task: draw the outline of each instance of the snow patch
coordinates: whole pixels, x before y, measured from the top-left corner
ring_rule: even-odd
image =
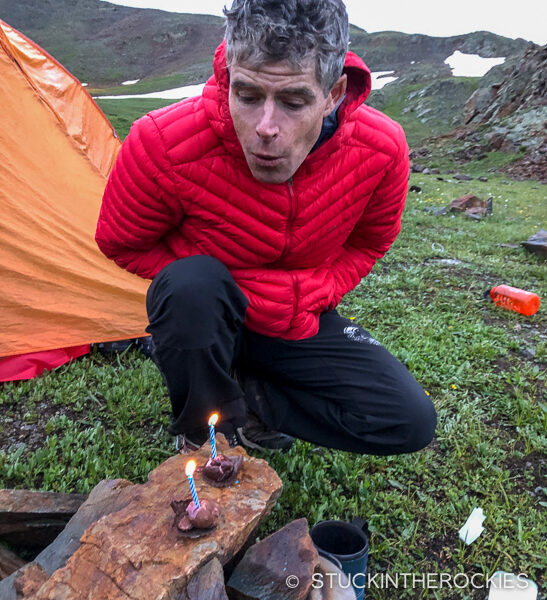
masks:
[[[371,72],[372,80],[372,90],[377,90],[382,89],[385,85],[394,81],[398,79],[398,77],[394,77],[390,76],[395,72],[393,71],[382,71],[378,72]]]
[[[128,80],[121,83],[121,85],[132,85],[141,80],[139,79],[135,79],[137,80]]]
[[[451,67],[453,76],[482,77],[493,67],[505,63],[506,57],[484,58],[476,54],[465,54],[459,51],[455,51],[452,55],[447,58],[443,61]]]
[[[132,95],[123,95],[101,96],[95,97],[101,99],[120,99],[143,98],[179,99],[201,95],[204,87],[205,83],[200,84],[185,86],[168,90]]]

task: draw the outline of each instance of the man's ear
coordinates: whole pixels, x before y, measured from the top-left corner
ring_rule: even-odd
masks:
[[[323,116],[324,117],[328,116],[335,108],[343,97],[346,92],[347,84],[347,74],[342,74],[331,89],[327,97],[327,104],[326,104]]]

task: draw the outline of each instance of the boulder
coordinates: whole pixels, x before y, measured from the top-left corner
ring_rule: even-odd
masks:
[[[68,521],[76,512],[85,500],[87,496],[83,494],[66,494],[50,492],[13,489],[0,489],[0,539],[20,547],[44,547],[51,543],[63,529]]]
[[[17,599],[33,598],[42,585],[46,582],[49,576],[47,572],[37,563],[33,562],[24,567],[17,572],[14,582],[14,589],[11,591],[9,596],[2,595],[2,600],[7,600],[7,597]]]
[[[449,208],[452,212],[464,212],[465,215],[471,218],[478,220],[482,219],[486,215],[492,215],[492,207],[493,199],[491,198],[485,201],[472,194],[468,194],[454,200],[450,203]]]
[[[199,571],[190,581],[187,587],[186,594],[187,600],[228,600],[224,583],[224,574],[222,566],[218,558],[214,558],[203,567]]]
[[[235,600],[304,600],[310,592],[313,574],[319,570],[319,555],[309,534],[307,520],[303,518],[290,523],[280,530],[254,545],[249,549],[230,577],[227,587],[230,597]]]
[[[33,569],[27,572],[27,566],[24,573],[19,570],[0,582],[0,600],[15,600],[17,584],[24,589],[31,589],[26,583],[18,584],[19,577],[24,574],[23,583],[28,579],[36,580],[39,573],[39,580],[43,581],[42,572],[45,573],[45,580],[55,571],[64,566],[69,558],[80,547],[80,539],[86,529],[100,518],[121,509],[130,501],[132,484],[128,480],[118,479],[101,481],[91,492],[88,497],[55,540],[37,556],[31,565],[38,565],[40,569]],[[19,596],[25,598],[20,591]],[[36,584],[31,584],[33,590]]]
[[[128,486],[123,508],[103,517],[87,528],[80,540],[80,546],[63,567],[55,571],[33,597],[36,600],[74,600],[85,597],[107,598],[111,600],[136,600],[184,598],[188,583],[203,565],[216,557],[223,565],[241,548],[250,534],[270,511],[281,493],[282,483],[273,469],[263,460],[249,457],[241,447],[230,448],[221,435],[217,438],[217,447],[220,452],[229,456],[238,454],[245,457],[239,478],[233,486],[226,488],[209,487],[197,473],[195,480],[198,496],[204,499],[212,499],[220,505],[220,519],[216,528],[202,537],[194,539],[183,537],[174,526],[171,501],[191,497],[184,468],[190,456],[179,454],[170,458],[151,472],[147,484]],[[210,455],[210,444],[191,454],[199,465],[204,464]]]
[[[486,210],[486,202],[474,195],[470,194],[459,197],[450,203],[449,208],[452,212],[464,212],[470,208],[479,207],[483,207],[483,205]]]
[[[544,258],[547,257],[547,230],[541,229],[541,230],[529,237],[527,241],[521,243],[524,248],[531,252],[535,253]]]

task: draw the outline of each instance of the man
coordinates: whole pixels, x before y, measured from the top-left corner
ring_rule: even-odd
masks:
[[[146,299],[155,360],[166,381],[174,412],[170,431],[198,444],[205,440],[207,416],[217,409],[221,415],[220,429],[231,442],[252,447],[287,448],[295,436],[320,445],[357,452],[382,455],[417,451],[431,441],[437,419],[431,401],[404,367],[365,331],[333,310],[347,292],[353,289],[390,247],[399,231],[408,178],[408,150],[401,126],[363,103],[370,90],[371,74],[361,59],[347,50],[349,40],[347,15],[342,0],[235,0],[227,15],[226,39],[214,55],[214,76],[207,82],[202,95],[153,112],[136,122],[124,144],[105,191],[96,237],[100,249],[123,268],[153,280]]]

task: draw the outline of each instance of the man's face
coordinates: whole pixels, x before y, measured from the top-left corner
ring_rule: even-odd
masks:
[[[307,59],[299,69],[285,61],[270,63],[257,67],[234,62],[230,68],[229,106],[236,133],[241,144],[249,167],[255,178],[266,183],[281,183],[287,181],[301,165],[319,137],[323,120],[334,108],[345,92],[346,76],[341,77],[326,97],[316,77],[314,60]]]

